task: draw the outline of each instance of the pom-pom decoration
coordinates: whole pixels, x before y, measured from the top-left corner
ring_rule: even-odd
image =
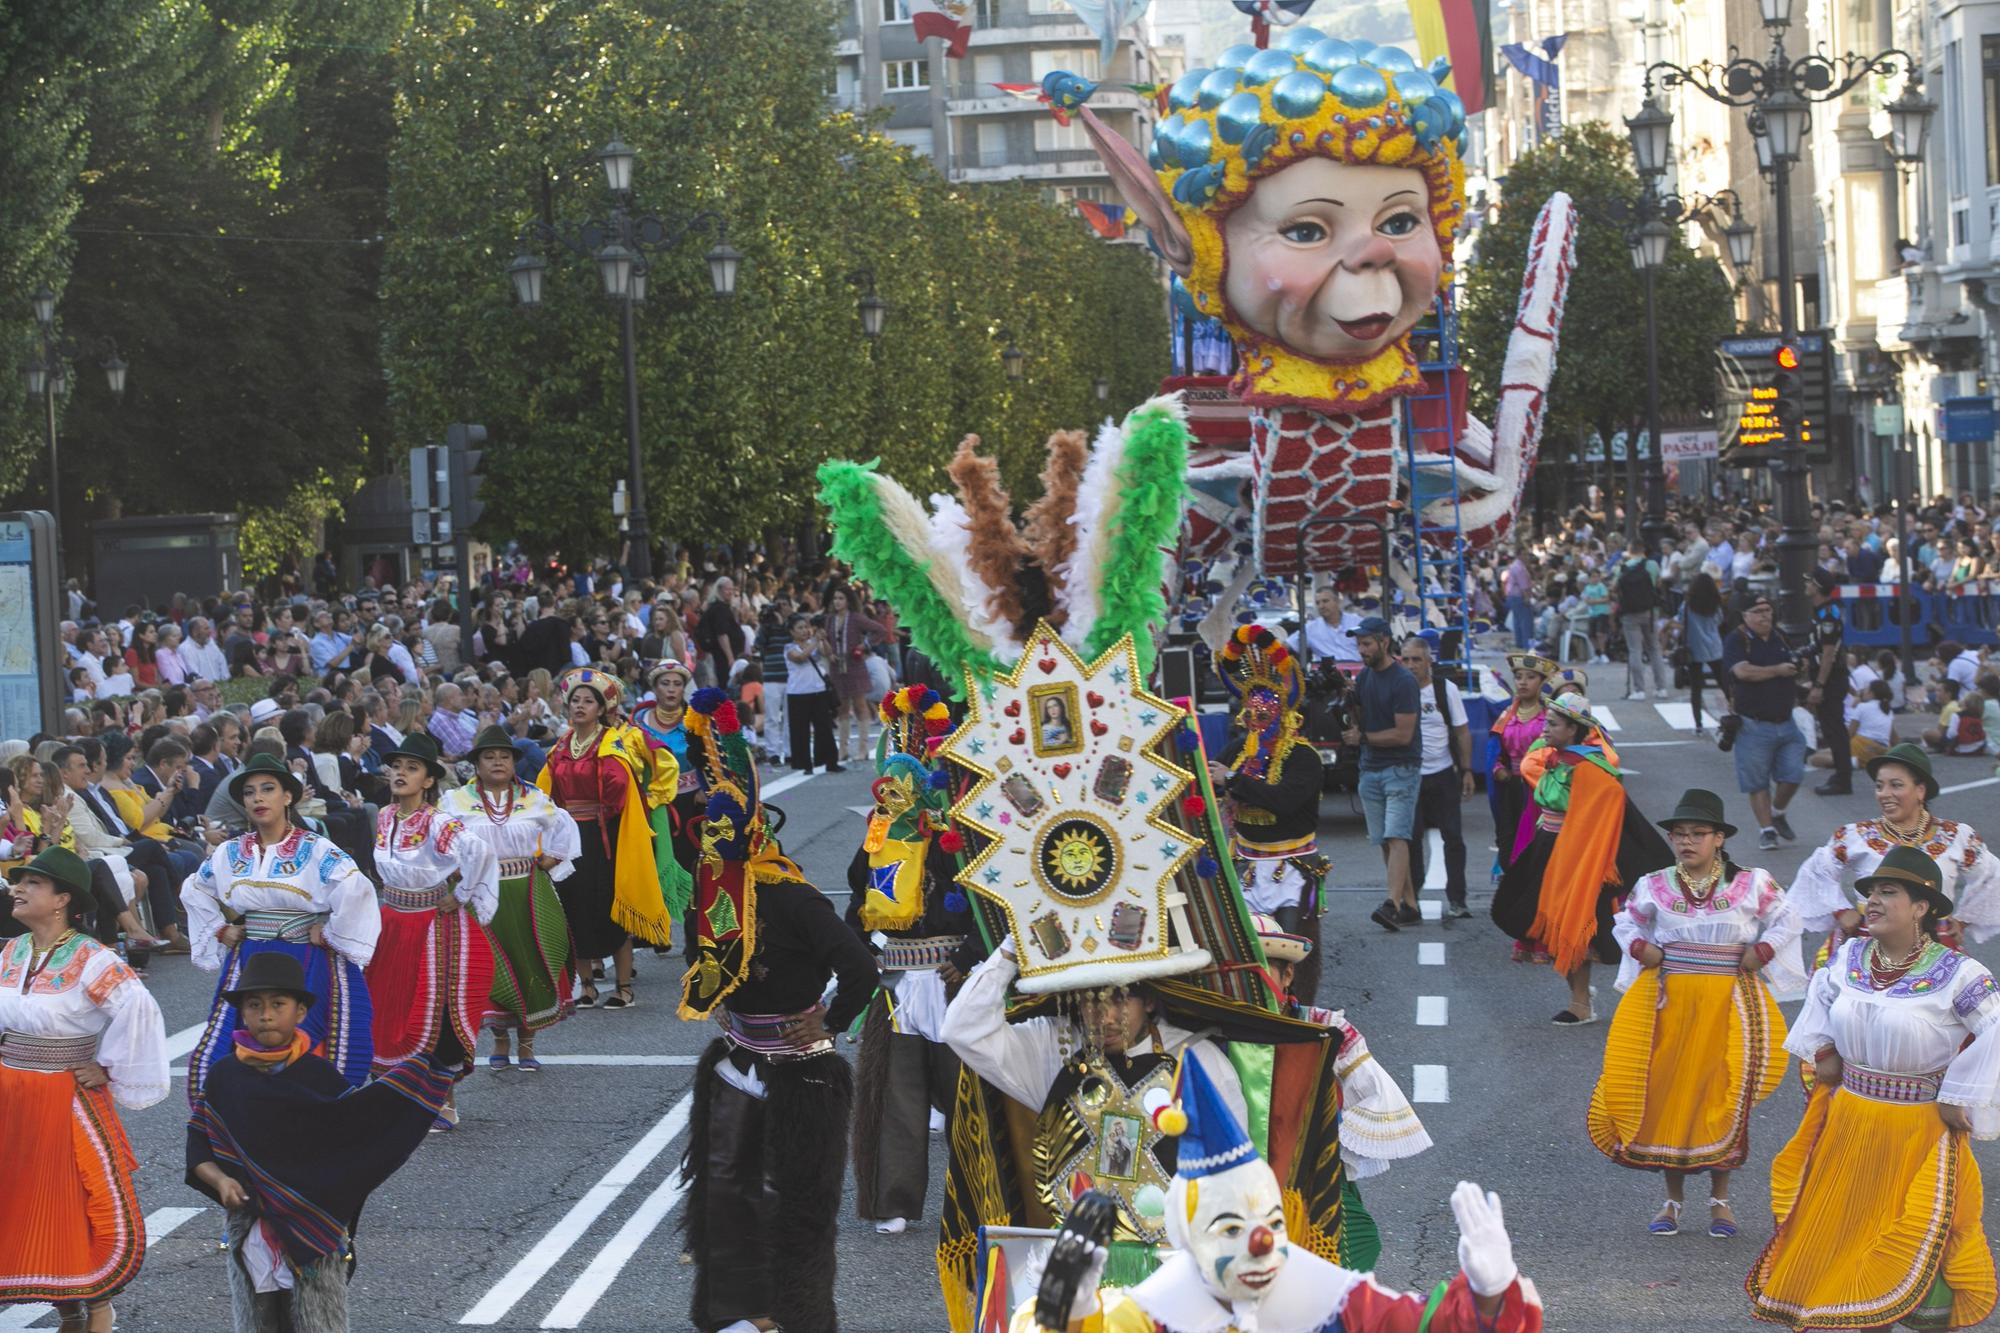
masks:
[[[964,842],[962,834],[957,830],[948,828],[941,833],[938,838],[938,846],[943,852],[955,854],[963,850]]]
[[[1198,859],[1196,865],[1196,873],[1203,878],[1214,878],[1219,872],[1220,868],[1219,864],[1213,857],[1203,854]]]
[[[965,895],[956,889],[944,895],[944,905],[947,911],[954,913],[961,913],[968,910],[969,904]]]
[[[689,702],[689,706],[692,710],[705,716],[714,716],[721,705],[728,701],[724,691],[715,687],[704,687],[695,691]]]
[[[1183,753],[1194,753],[1199,747],[1199,737],[1191,726],[1184,726],[1176,731],[1175,738],[1177,746]]]
[[[740,717],[734,703],[725,699],[714,711],[714,720],[718,733],[725,735],[740,731],[741,727]]]
[[[1199,795],[1190,795],[1182,800],[1180,808],[1183,814],[1191,818],[1197,818],[1206,813],[1207,807],[1205,799]]]

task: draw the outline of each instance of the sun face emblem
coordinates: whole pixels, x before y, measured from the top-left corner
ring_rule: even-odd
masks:
[[[1116,876],[1118,852],[1113,833],[1101,822],[1090,815],[1074,814],[1053,822],[1041,835],[1036,866],[1045,889],[1067,902],[1081,904],[1097,900],[1110,891]]]

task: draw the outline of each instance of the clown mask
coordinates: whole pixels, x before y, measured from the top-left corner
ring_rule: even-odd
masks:
[[[1428,187],[1422,172],[1409,168],[1344,163],[1308,157],[1264,178],[1223,224],[1228,253],[1223,292],[1233,315],[1245,328],[1305,355],[1331,363],[1367,360],[1409,333],[1431,309],[1445,260],[1428,217]]]
[[[1168,1197],[1169,1240],[1191,1256],[1206,1287],[1220,1302],[1233,1308],[1257,1305],[1272,1288],[1289,1255],[1281,1190],[1276,1176],[1266,1162],[1254,1157],[1231,1169],[1192,1180],[1177,1177]]]

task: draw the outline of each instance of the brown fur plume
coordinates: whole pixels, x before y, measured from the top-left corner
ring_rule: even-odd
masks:
[[[1073,554],[1077,543],[1077,531],[1072,521],[1078,489],[1087,462],[1089,441],[1081,429],[1054,432],[1047,442],[1048,458],[1041,475],[1043,495],[1026,511],[1025,538],[1049,578],[1051,600],[1061,601],[1063,571]]]
[[[969,529],[968,560],[971,568],[995,590],[996,605],[990,609],[1013,625],[1019,623],[1024,613],[1020,595],[1021,572],[1032,553],[1012,520],[1010,498],[1002,485],[997,462],[977,455],[979,436],[967,435],[947,468],[967,513]]]

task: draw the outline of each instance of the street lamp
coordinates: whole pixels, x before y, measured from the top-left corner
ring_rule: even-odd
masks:
[[[890,306],[877,292],[875,275],[872,269],[865,267],[846,275],[846,280],[851,286],[866,289],[857,306],[863,336],[872,343],[882,336]]]
[[[1094,380],[1093,388],[1096,399],[1101,402],[1108,400],[1111,386],[1109,379],[1101,375]]]
[[[1025,374],[1025,354],[1013,343],[1011,335],[1003,334],[1007,344],[1001,354],[1006,377],[1011,381],[1021,381]]]
[[[1837,101],[1868,77],[1905,76],[1905,93],[1890,104],[1892,153],[1900,163],[1921,160],[1934,107],[1922,93],[1920,68],[1907,52],[1894,48],[1873,55],[1810,53],[1793,58],[1785,48],[1785,32],[1791,21],[1792,0],[1758,0],[1769,39],[1768,53],[1761,59],[1734,54],[1725,62],[1704,61],[1689,68],[1663,61],[1648,67],[1644,83],[1646,96],[1653,96],[1656,77],[1665,92],[1686,84],[1719,104],[1747,110],[1761,163],[1768,157],[1774,194],[1780,336],[1789,341],[1797,334],[1789,168],[1797,161],[1811,120],[1811,103]],[[1808,497],[1809,465],[1798,429],[1787,427],[1779,455],[1778,492],[1781,629],[1800,641],[1810,628],[1810,605],[1806,588],[1818,544]]]
[[[1633,248],[1641,271],[1649,274],[1664,265],[1673,233],[1668,224],[1656,216],[1646,221],[1637,229]]]
[[[1725,231],[1724,236],[1728,253],[1733,267],[1740,271],[1748,269],[1754,257],[1755,227],[1739,215]]]
[[[648,256],[672,251],[691,236],[705,231],[716,236],[716,243],[705,255],[712,290],[719,299],[734,295],[743,255],[725,242],[721,216],[709,210],[681,216],[634,212],[631,207],[636,150],[616,136],[595,155],[612,198],[608,217],[564,224],[538,219],[523,229],[519,253],[506,270],[519,305],[529,310],[541,305],[546,267],[535,242],[552,243],[595,263],[606,295],[618,303],[625,388],[629,479],[629,578],[634,581],[649,579],[653,572],[640,432],[635,310],[646,299],[649,273]]]
[[[1671,127],[1671,116],[1660,105],[1656,98],[1648,95],[1637,114],[1625,121],[1637,171],[1643,180],[1652,180],[1666,171]]]
[[[57,297],[45,282],[30,295],[30,302],[36,322],[37,346],[20,368],[29,397],[43,399],[45,432],[49,456],[48,509],[56,521],[60,556],[61,508],[56,403],[67,398],[72,385],[71,364],[87,358],[96,360],[105,373],[107,385],[114,397],[122,400],[129,367],[110,338],[62,333],[56,319]]]

